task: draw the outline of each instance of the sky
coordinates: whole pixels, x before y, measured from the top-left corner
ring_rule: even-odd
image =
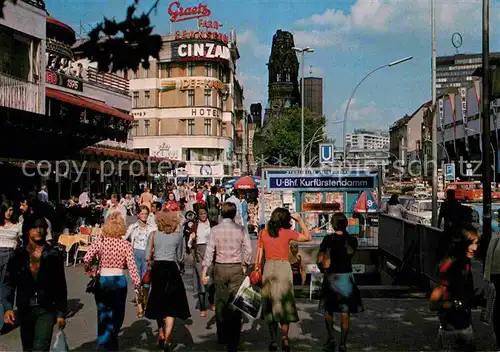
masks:
[[[244,88],[245,102],[247,108],[253,103],[260,102],[265,107],[267,103],[267,66],[273,36],[277,29],[290,31],[294,35],[296,47],[313,47],[314,52],[305,56],[305,76],[323,77],[323,110],[327,120],[328,138],[336,138],[340,142],[342,134],[342,124],[337,122],[342,119],[348,98],[359,81],[369,72],[377,67],[407,56],[414,56],[411,61],[378,71],[364,82],[356,92],[349,109],[347,128],[348,132],[355,128],[388,129],[391,124],[406,114],[410,114],[431,97],[431,63],[430,0],[204,0],[212,12],[211,19],[223,22],[222,32],[227,32],[234,27],[241,57],[237,65],[237,75]],[[461,53],[481,52],[482,0],[436,0],[436,21],[437,55],[452,55],[457,52],[450,39],[455,31],[462,35],[464,44],[457,50]],[[119,20],[124,18],[127,5],[133,0],[45,0],[50,15],[73,27],[77,33],[85,34],[91,27],[105,16]],[[490,51],[500,51],[500,0],[491,0],[491,26]],[[170,0],[160,0],[158,11],[151,16],[157,34],[167,34],[170,30],[168,11]],[[173,30],[196,27],[196,20],[182,24],[174,24]],[[182,7],[197,6],[201,1],[189,0],[180,0]],[[140,0],[141,9],[148,10],[156,0]]]

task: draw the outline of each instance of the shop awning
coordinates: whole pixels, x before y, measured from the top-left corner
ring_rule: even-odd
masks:
[[[46,96],[49,98],[55,99],[69,104],[96,111],[105,114],[121,118],[125,120],[132,121],[134,120],[132,116],[128,114],[122,112],[102,102],[92,99],[87,98],[64,92],[51,88],[46,88]]]

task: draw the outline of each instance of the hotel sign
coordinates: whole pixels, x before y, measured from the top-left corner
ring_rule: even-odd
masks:
[[[193,108],[191,111],[191,117],[208,117],[219,118],[220,116],[220,111],[219,109],[207,108]]]
[[[73,90],[83,92],[83,81],[75,79],[62,74],[46,70],[46,83],[62,87]]]
[[[231,56],[228,46],[207,42],[196,43],[188,42],[183,42],[175,43],[175,42],[171,44],[171,53],[172,61],[193,61],[197,60],[206,61],[229,61]]]

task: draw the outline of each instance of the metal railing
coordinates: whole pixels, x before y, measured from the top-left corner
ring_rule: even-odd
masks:
[[[117,75],[116,74],[100,72],[95,68],[89,67],[86,69],[87,73],[87,82],[94,85],[103,87],[125,95],[129,95],[129,82],[128,80]]]
[[[437,252],[439,240],[442,235],[443,231],[439,229],[383,214],[379,214],[378,246],[380,250],[384,251],[402,263],[409,266],[417,273],[422,274],[435,281],[437,270]]]
[[[0,106],[38,113],[40,108],[40,89],[38,85],[30,82],[1,73],[0,74]]]

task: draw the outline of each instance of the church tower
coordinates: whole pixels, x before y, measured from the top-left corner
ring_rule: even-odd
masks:
[[[294,47],[294,42],[293,35],[286,31],[278,30],[273,37],[271,52],[268,64],[268,105],[266,109],[265,120],[280,114],[284,109],[300,105],[300,94],[298,84],[298,79],[299,63],[295,51],[291,49]]]

